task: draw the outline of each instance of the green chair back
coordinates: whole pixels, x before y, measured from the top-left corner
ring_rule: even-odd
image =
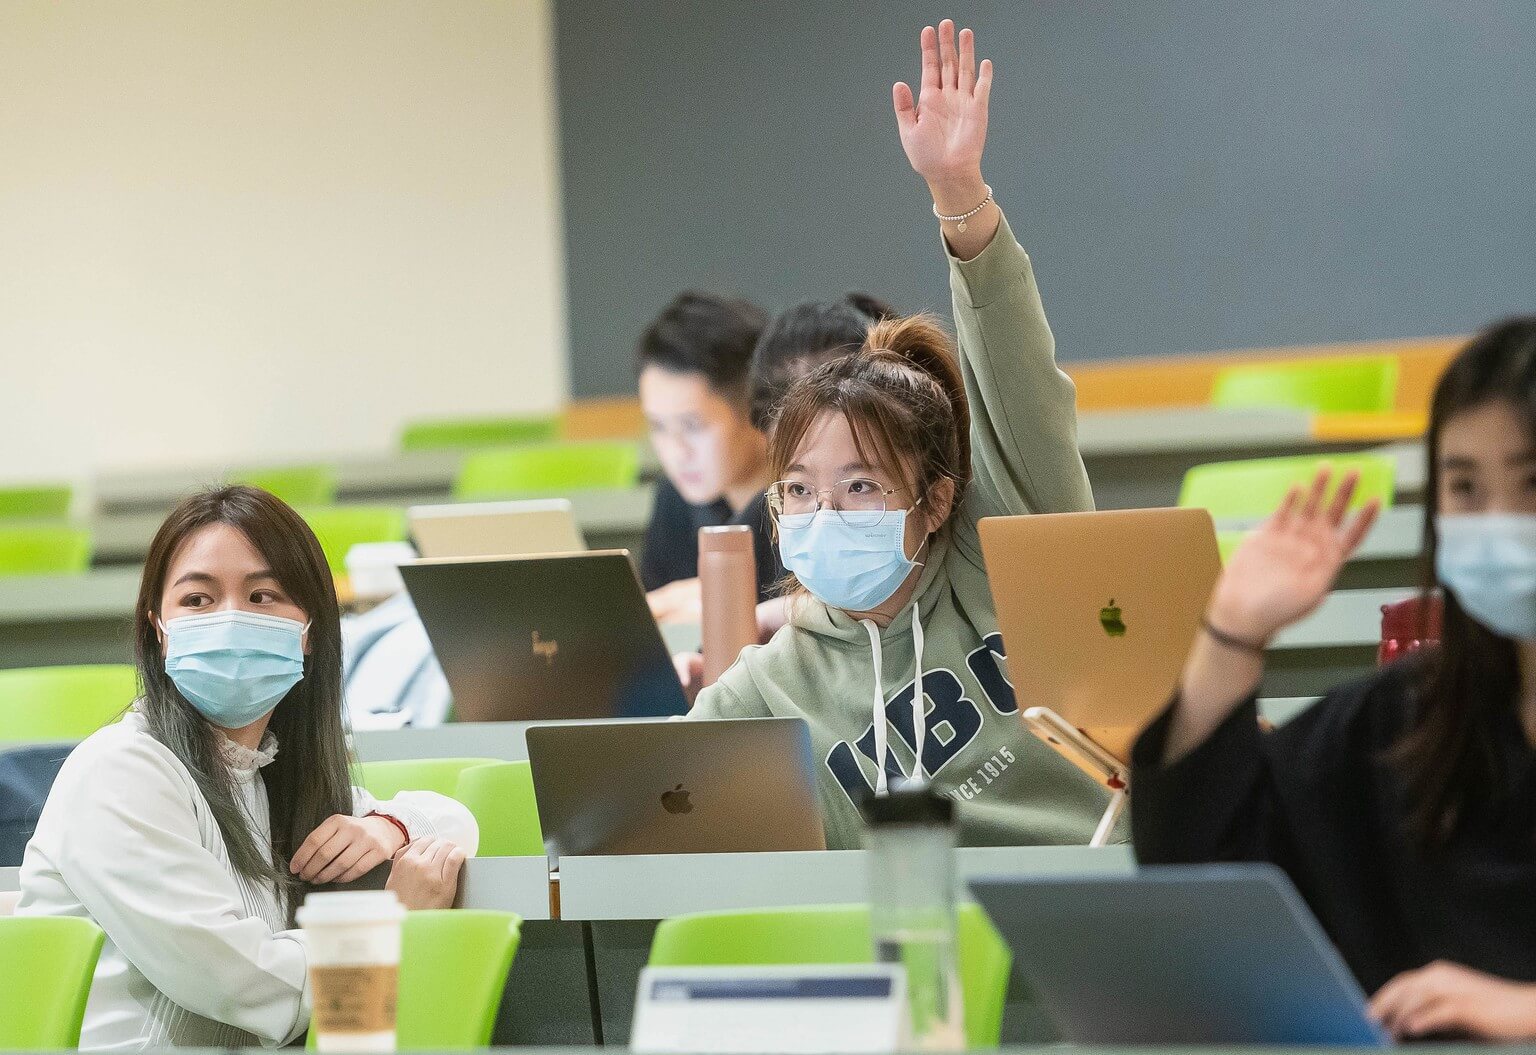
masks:
[[[105,933],[94,923],[79,917],[0,917],[0,1050],[53,1050],[78,1048],[84,1011]]]
[[[401,948],[396,1007],[397,1021],[397,1048],[401,1051],[440,1051],[482,1049],[489,1046],[507,978],[520,942],[521,918],[513,914],[482,910],[423,910],[408,913],[402,925]],[[308,1036],[308,1050],[316,1050],[316,1032],[312,1027]]]
[[[291,506],[327,506],[335,503],[337,494],[337,475],[332,467],[324,465],[308,465],[246,470],[231,474],[231,482],[252,486],[269,492]]]
[[[1185,475],[1178,502],[1181,507],[1206,508],[1215,520],[1260,519],[1275,511],[1290,487],[1308,485],[1319,469],[1326,465],[1334,470],[1334,486],[1348,471],[1356,471],[1361,475],[1351,506],[1358,507],[1372,498],[1380,499],[1383,508],[1391,507],[1395,496],[1396,466],[1392,457],[1371,453],[1261,459],[1207,464],[1190,469]]]
[[[354,767],[354,782],[379,799],[391,798],[403,791],[430,791],[456,798],[460,776],[466,769],[499,763],[498,759],[473,757],[377,761],[357,763]]]
[[[1255,363],[1227,367],[1218,372],[1214,380],[1211,404],[1226,409],[1267,407],[1296,409],[1325,414],[1362,413],[1386,413],[1396,409],[1400,360],[1394,355],[1354,356],[1289,362]]]
[[[655,934],[649,960],[651,966],[692,966],[869,963],[873,958],[869,908],[860,904],[753,911],[688,914],[661,922]],[[967,1043],[970,1048],[997,1047],[1000,1039],[1005,1000],[1012,963],[1011,953],[978,904],[962,904],[958,914],[959,965]]]
[[[0,519],[30,518],[35,519],[62,519],[69,515],[73,490],[68,484],[40,484],[36,485],[0,487]]]
[[[454,797],[474,814],[479,828],[478,857],[525,856],[544,856],[546,852],[532,783],[530,764],[526,761],[509,762],[468,767],[461,772]]]
[[[562,492],[584,489],[626,488],[635,486],[639,476],[639,449],[633,442],[616,441],[584,443],[539,445],[480,452],[466,457],[455,482],[454,495],[462,500],[520,494]]]
[[[345,574],[345,557],[352,546],[362,543],[405,541],[407,534],[405,510],[397,507],[365,505],[336,505],[303,508],[299,511],[316,535],[333,574]]]
[[[558,438],[559,420],[556,416],[514,416],[502,417],[422,420],[406,424],[401,437],[401,449],[407,451],[483,448],[549,442]]]
[[[89,569],[92,553],[92,537],[89,530],[66,524],[0,524],[0,577],[26,575],[57,574],[81,574]]]
[[[0,670],[0,743],[71,741],[82,739],[119,717],[134,701],[139,691],[136,669],[130,664],[38,667]]]

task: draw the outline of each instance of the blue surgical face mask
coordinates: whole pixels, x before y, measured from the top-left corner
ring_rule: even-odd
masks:
[[[1536,639],[1536,514],[1444,514],[1437,518],[1436,570],[1440,582],[1453,594],[1463,610],[1487,629],[1504,637],[1523,640]]]
[[[785,514],[778,517],[779,543],[782,562],[813,595],[831,607],[858,612],[873,610],[893,595],[917,563],[905,557],[904,545],[907,510],[867,511],[839,511],[825,508],[809,513]]]
[[[304,674],[303,636],[309,626],[290,619],[236,610],[223,611],[175,618],[161,624],[165,637],[165,670],[183,697],[214,725],[227,729],[245,728],[273,710]]]

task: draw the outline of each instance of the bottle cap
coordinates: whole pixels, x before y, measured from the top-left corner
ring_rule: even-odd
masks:
[[[747,525],[722,525],[718,526],[701,527],[699,535],[699,548],[701,552],[742,552],[751,553],[753,549],[753,529]]]
[[[871,826],[920,824],[946,826],[954,822],[954,801],[948,797],[938,794],[926,782],[893,788],[886,796],[867,796],[864,803],[865,820]]]

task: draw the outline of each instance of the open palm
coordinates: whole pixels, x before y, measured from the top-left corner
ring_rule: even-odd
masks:
[[[1247,537],[1232,556],[1222,574],[1212,599],[1212,619],[1221,629],[1257,643],[1266,643],[1280,630],[1316,610],[1332,588],[1342,566],[1356,550],[1376,518],[1380,503],[1373,499],[1351,518],[1346,514],[1358,481],[1358,473],[1347,474],[1330,500],[1326,498],[1332,473],[1326,468],[1318,472],[1306,494],[1298,486],[1290,490],[1278,511]]]
[[[979,172],[987,132],[989,96],[992,82],[992,63],[988,60],[976,65],[973,31],[965,29],[957,37],[953,21],[945,19],[938,28],[924,27],[920,37],[922,63],[920,93],[915,102],[911,87],[903,81],[893,87],[893,98],[901,142],[913,169],[931,183]]]

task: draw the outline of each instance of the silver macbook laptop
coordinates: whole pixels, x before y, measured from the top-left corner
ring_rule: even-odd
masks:
[[[1014,953],[1016,971],[1039,997],[1064,1040],[1072,1044],[1386,1045],[1387,1035],[1368,1017],[1366,995],[1288,878],[1271,864],[1148,867],[1131,876],[1005,877],[972,880],[971,888]]]
[[[568,855],[713,853],[824,850],[825,836],[817,804],[810,736],[805,722],[798,717],[532,726],[526,731],[526,744],[541,823],[551,858]]]
[[[425,558],[457,558],[578,552],[587,548],[568,499],[537,500],[414,506],[407,511],[410,530],[419,552]]]
[[[468,722],[662,716],[686,713],[688,703],[626,550],[555,555],[418,561],[401,567],[401,574],[452,693],[454,721]]]

